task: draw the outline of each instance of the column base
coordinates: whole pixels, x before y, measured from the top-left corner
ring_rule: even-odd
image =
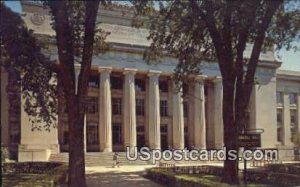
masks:
[[[137,153],[138,150],[136,146],[125,146],[125,152],[129,152],[128,151],[131,153],[134,153],[136,151]]]
[[[44,145],[36,144],[19,144],[18,149],[18,161],[20,162],[24,162],[43,161],[49,161],[50,155],[53,153],[59,153],[59,144]]]
[[[112,152],[112,148],[110,147],[108,148],[103,148],[99,150],[102,152]]]
[[[215,144],[214,149],[223,149],[224,148],[224,144],[218,143],[219,144]]]
[[[161,150],[161,145],[150,145],[149,148],[152,149],[156,149]]]
[[[176,149],[184,149],[185,148],[184,145],[174,145],[173,148]]]
[[[197,145],[193,147],[193,149],[200,150],[206,149],[207,148],[206,145],[201,145],[197,146]]]

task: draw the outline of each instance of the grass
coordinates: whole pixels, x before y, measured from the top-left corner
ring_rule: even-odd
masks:
[[[186,185],[191,186],[210,187],[214,187],[218,186],[223,187],[240,187],[244,186],[251,187],[271,187],[272,185],[263,184],[259,184],[251,182],[247,183],[247,185],[242,183],[242,181],[240,185],[231,185],[224,183],[221,182],[221,177],[219,176],[208,174],[180,174],[158,168],[153,168],[148,170],[149,174],[150,172],[152,174],[145,176],[159,183],[163,183],[162,182],[161,178],[165,178],[164,179],[168,178],[168,181],[164,181],[165,186],[166,185],[170,185],[176,183],[186,186]],[[161,175],[162,176],[158,178],[157,177],[157,175]],[[150,177],[152,176],[156,176],[156,177]]]
[[[200,184],[204,186],[213,186],[232,187],[239,186],[256,187],[271,187],[271,185],[262,184],[248,183],[247,184],[247,185],[242,184],[238,185],[232,185],[226,184],[221,182],[221,177],[213,175],[201,174],[175,174],[175,177],[182,180],[191,181]]]
[[[66,182],[65,179],[64,174],[65,176],[67,171],[67,167],[68,166],[64,165],[49,171],[44,171],[46,172],[42,174],[26,173],[13,173],[3,174],[2,177],[2,186],[5,187],[21,186],[24,187],[46,187],[63,186],[62,183]]]

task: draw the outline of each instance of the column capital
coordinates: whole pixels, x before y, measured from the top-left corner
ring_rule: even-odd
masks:
[[[108,67],[100,66],[98,68],[98,72],[106,72],[111,73],[112,71],[112,67]]]
[[[206,79],[208,77],[205,75],[196,75],[195,77],[194,75],[194,80],[198,81],[202,81]]]
[[[78,63],[74,64],[75,73],[79,73],[81,68],[81,64],[76,64]]]
[[[215,76],[213,80],[211,80],[215,83],[222,82],[222,77],[220,76]]]
[[[159,76],[162,72],[161,71],[153,70],[149,70],[147,74],[149,77],[154,76]]]
[[[137,71],[137,69],[131,68],[126,68],[122,69],[124,70],[123,74],[126,75],[127,74],[131,74],[135,75]]]

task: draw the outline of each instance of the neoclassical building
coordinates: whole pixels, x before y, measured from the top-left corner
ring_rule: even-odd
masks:
[[[178,149],[189,148],[214,149],[222,148],[223,144],[222,99],[222,79],[217,63],[203,63],[201,75],[191,77],[188,84],[184,85],[181,93],[176,92],[172,77],[177,60],[171,57],[164,57],[159,64],[147,64],[143,59],[143,50],[151,43],[147,40],[148,30],[131,28],[131,12],[117,7],[113,10],[100,9],[98,18],[103,29],[111,33],[106,40],[112,45],[111,50],[102,55],[93,57],[91,76],[89,80],[88,105],[85,120],[85,148],[87,152],[101,152],[124,151],[126,146],[137,147],[147,146],[154,149],[166,149],[170,147]],[[254,129],[259,128],[264,130],[262,137],[262,148],[277,148],[280,152],[280,159],[290,159],[293,155],[293,144],[291,140],[292,134],[300,130],[300,71],[289,71],[279,70],[281,63],[274,57],[274,53],[269,51],[261,54],[256,76],[258,84],[254,85],[249,108],[249,119],[248,128]],[[21,161],[27,161],[36,160],[47,161],[52,154],[68,151],[68,136],[67,111],[63,99],[59,99],[59,110],[57,122],[57,128],[51,128],[50,132],[46,131],[32,131],[28,116],[23,109],[20,89],[14,90],[9,86],[15,84],[15,76],[1,69],[1,120],[2,144],[8,146],[13,157]],[[39,5],[26,2],[22,2],[22,17],[28,27],[40,36],[54,36],[55,32],[51,29],[49,15]],[[57,53],[54,47],[45,53],[57,61]],[[80,66],[74,65],[78,76]],[[244,54],[249,55],[250,45]]]

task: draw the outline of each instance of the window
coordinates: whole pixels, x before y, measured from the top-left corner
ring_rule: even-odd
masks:
[[[282,109],[277,109],[277,125],[282,125],[283,120],[282,119]]]
[[[64,131],[63,134],[63,144],[68,144],[69,140],[68,142],[69,138],[69,132],[68,131]]]
[[[11,131],[10,136],[10,142],[13,143],[20,143],[20,133],[17,131]]]
[[[183,82],[182,91],[184,92],[182,92],[184,96],[187,96],[189,91],[189,87],[188,84],[184,83]]]
[[[291,121],[291,124],[295,124],[296,122],[296,110],[290,110],[291,118],[290,117]]]
[[[136,115],[139,116],[144,116],[144,99],[136,99]]]
[[[168,91],[168,81],[159,81],[159,86],[160,92],[167,93]]]
[[[277,141],[280,142],[282,141],[282,137],[283,121],[283,113],[282,109],[277,109]]]
[[[276,92],[276,96],[277,104],[279,104],[283,103],[283,96],[282,92]]]
[[[111,79],[111,89],[115,89],[122,90],[123,88],[123,81],[122,77],[120,77],[112,76]]]
[[[161,125],[160,129],[161,133],[167,133],[168,132],[168,128],[167,124],[161,124]]]
[[[168,105],[167,100],[161,100],[160,103],[160,115],[163,116],[168,116]]]
[[[68,113],[68,109],[66,105],[66,103],[63,107],[63,109],[64,113]]]
[[[87,100],[87,112],[90,114],[94,114],[98,112],[98,97],[88,97]]]
[[[290,123],[291,133],[292,137],[294,133],[295,134],[298,130],[297,125],[297,117],[296,119],[297,110],[293,109],[291,110],[290,111]]]
[[[142,125],[138,125],[137,128],[137,132],[140,133],[144,133],[144,126]]]
[[[188,133],[188,128],[185,124],[184,128],[184,132],[185,134]]]
[[[282,142],[282,128],[277,128],[277,140],[278,142]]]
[[[143,79],[137,79],[139,78],[135,79],[135,89],[136,91],[140,91],[144,92],[145,90],[145,80]]]
[[[98,126],[95,124],[88,124],[87,127],[87,144],[97,144],[99,143],[98,136]]]
[[[99,88],[99,76],[93,75],[89,77],[89,79],[88,86],[94,88]]]
[[[184,117],[188,117],[188,110],[189,112],[188,107],[188,101],[183,101],[183,111]]]
[[[121,123],[113,123],[112,125],[112,129],[113,133],[112,131],[113,139],[113,144],[122,144],[122,134]]]
[[[122,113],[122,99],[120,98],[112,98],[112,114],[115,115],[121,115]]]
[[[290,93],[289,96],[290,105],[291,104],[293,105],[296,104],[297,101],[296,96],[298,96],[294,93]]]
[[[66,100],[62,100],[61,105],[61,106],[63,113],[68,113],[68,110]]]

